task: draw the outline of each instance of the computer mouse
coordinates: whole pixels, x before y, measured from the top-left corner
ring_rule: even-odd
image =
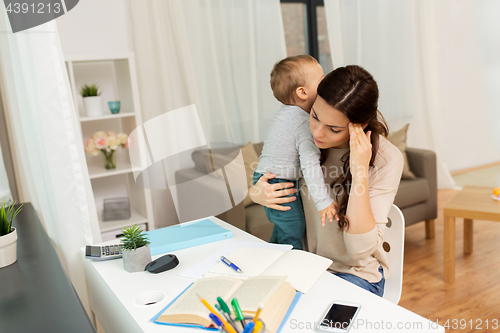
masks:
[[[174,268],[179,264],[179,260],[178,259],[175,255],[171,254],[167,254],[153,261],[146,265],[145,270],[146,270],[152,273],[158,273],[166,271]]]

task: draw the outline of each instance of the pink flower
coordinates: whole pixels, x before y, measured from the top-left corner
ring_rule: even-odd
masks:
[[[99,137],[93,140],[95,140],[95,145],[97,149],[105,149],[109,146],[108,141],[106,137]]]
[[[85,141],[85,146],[84,144],[85,151],[88,155],[95,156],[96,156],[99,154],[99,150],[96,148],[95,143],[93,138],[91,137]]]
[[[93,137],[96,141],[97,139],[102,137],[106,138],[107,136],[106,132],[102,131],[98,131],[100,132],[96,132],[93,136]]]
[[[122,146],[127,147],[128,137],[128,135],[122,132],[121,131],[118,135],[119,144],[124,145]]]
[[[108,143],[111,150],[116,150],[120,144],[118,137],[116,134],[113,134],[111,135],[112,132],[110,132],[110,134],[107,138]]]

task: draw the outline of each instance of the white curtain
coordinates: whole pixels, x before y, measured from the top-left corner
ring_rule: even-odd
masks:
[[[242,145],[249,141],[259,142],[264,139],[270,121],[281,105],[273,97],[269,82],[273,64],[286,56],[286,50],[280,4],[279,0],[154,0],[148,1],[130,0],[135,52],[137,61],[139,88],[143,114],[146,121],[162,114],[194,103],[199,113],[207,142],[230,142]],[[171,216],[174,209],[170,195],[164,191],[154,191],[155,221],[164,221],[166,216]]]
[[[363,0],[325,0],[325,7],[333,67],[355,64],[361,65],[374,75],[380,87],[380,109],[388,121],[392,129],[396,130],[409,122],[408,146],[435,150],[438,158],[438,188],[454,187],[454,182],[448,170],[457,170],[498,161],[498,144],[495,155],[492,149],[492,141],[495,137],[494,126],[491,122],[492,112],[485,104],[484,81],[481,77],[481,62],[477,40],[476,2],[468,0],[459,1],[453,0],[434,1],[430,0],[381,0],[377,1]]]
[[[3,159],[1,147],[0,148],[0,202],[2,202],[5,198],[7,203],[12,199],[7,175]]]
[[[82,138],[77,120],[55,20],[13,35],[4,7],[0,5],[0,46],[3,95],[14,136],[16,154],[26,185],[30,199],[43,222],[56,251],[82,302],[88,308],[87,296],[82,264],[82,247],[100,240],[97,218],[87,169],[85,163]]]
[[[287,55],[279,0],[209,0],[155,0],[149,1],[131,0],[131,10],[142,107],[146,120],[171,110],[195,103],[201,118],[207,141],[226,141],[242,144],[251,141],[263,140],[268,122],[279,108],[279,104],[273,97],[269,83],[269,75],[274,63]]]

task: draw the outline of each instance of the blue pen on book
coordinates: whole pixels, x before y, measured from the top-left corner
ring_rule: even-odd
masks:
[[[219,327],[223,325],[219,318],[214,314],[212,313],[210,313],[209,316],[218,328]]]
[[[238,267],[228,259],[226,257],[222,256],[220,258],[222,262],[223,262],[228,266],[234,269],[236,272],[241,273],[242,273],[241,269]]]

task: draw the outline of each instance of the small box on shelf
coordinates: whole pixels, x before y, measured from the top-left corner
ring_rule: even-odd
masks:
[[[103,222],[117,220],[128,220],[131,216],[131,212],[129,198],[127,197],[120,198],[108,198],[103,200],[103,209],[102,218]]]

